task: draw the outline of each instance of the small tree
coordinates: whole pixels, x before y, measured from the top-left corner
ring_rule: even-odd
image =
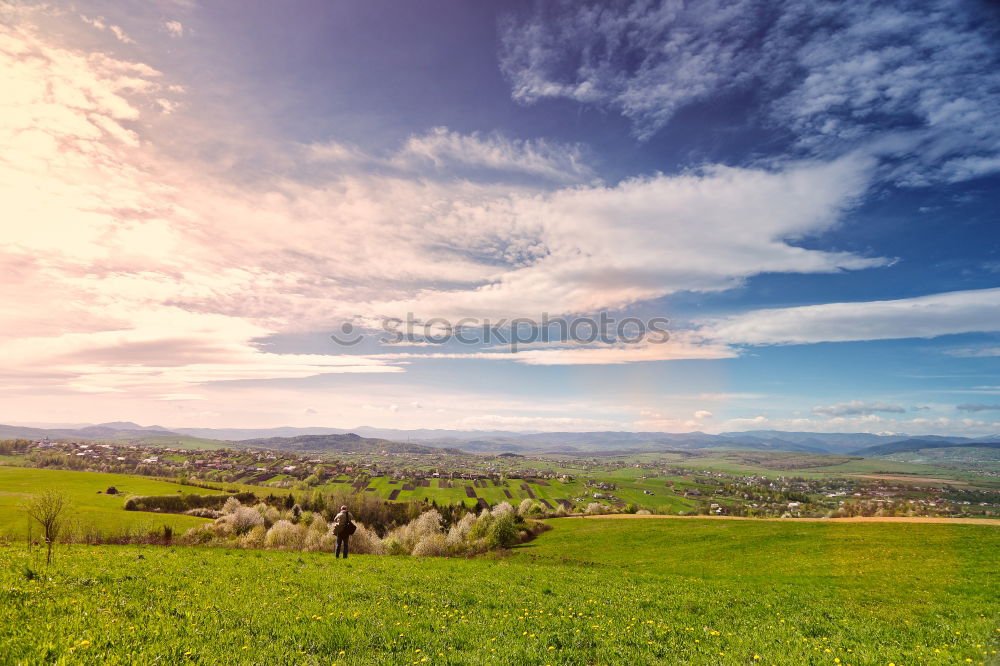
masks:
[[[486,538],[488,547],[493,548],[508,548],[516,544],[518,539],[518,531],[515,525],[515,518],[512,512],[504,512],[494,518],[488,529]]]
[[[47,548],[46,564],[51,563],[52,548],[62,528],[66,512],[69,507],[68,499],[64,493],[52,489],[48,489],[33,497],[25,506],[25,511],[31,518],[39,523],[42,529]]]

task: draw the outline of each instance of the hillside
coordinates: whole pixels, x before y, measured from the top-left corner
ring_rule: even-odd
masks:
[[[961,441],[957,442],[951,441],[920,439],[906,439],[906,440],[873,446],[856,451],[854,455],[869,457],[881,456],[927,449],[964,447],[969,448],[1000,448],[1000,442]]]
[[[502,559],[355,556],[340,562],[327,553],[121,546],[60,548],[42,583],[38,558],[21,548],[0,548],[0,653],[11,663],[34,663],[40,656],[57,663],[404,664],[782,664],[918,664],[995,663],[998,644],[995,619],[1000,613],[996,552],[1000,545],[1000,528],[968,525],[854,524],[688,520],[588,520],[569,518],[550,521],[554,528]],[[329,584],[348,577],[350,584]]]
[[[138,439],[154,436],[181,436],[180,433],[168,430],[159,426],[143,426],[129,422],[110,422],[101,424],[70,428],[38,428],[0,424],[0,438],[25,438],[38,439],[47,438],[55,440],[66,439]]]
[[[345,434],[309,435],[290,437],[276,437],[244,440],[234,443],[243,447],[262,448],[277,451],[293,451],[327,453],[355,453],[370,454],[393,453],[426,454],[447,454],[462,455],[462,451],[451,448],[440,448],[416,444],[361,437],[353,433]]]
[[[96,529],[103,532],[118,533],[131,529],[145,531],[169,525],[179,531],[204,523],[204,519],[181,515],[126,512],[123,508],[125,499],[132,495],[175,495],[180,493],[215,494],[216,491],[131,475],[0,466],[0,537],[23,537],[27,532],[27,520],[20,506],[33,494],[48,488],[58,489],[66,494],[73,508],[70,518],[71,530]],[[103,492],[113,485],[120,494],[108,495]]]
[[[170,444],[186,448],[218,448],[236,443],[243,446],[267,446],[265,442],[274,442],[273,448],[286,450],[368,452],[370,448],[342,448],[365,445],[343,437],[355,437],[375,445],[392,446],[391,451],[421,453],[421,447],[489,454],[505,452],[581,455],[601,455],[688,450],[722,449],[872,456],[914,449],[891,449],[894,445],[912,446],[921,441],[926,449],[935,446],[983,446],[993,442],[962,437],[883,435],[864,433],[826,433],[765,430],[709,434],[701,432],[679,433],[618,431],[548,432],[476,431],[434,429],[388,429],[363,426],[351,430],[321,427],[288,427],[248,429],[220,428],[166,428],[159,426],[142,426],[126,420],[93,425],[59,428],[40,428],[0,425],[0,437],[63,440],[126,440],[137,443]],[[417,448],[399,450],[398,445]]]

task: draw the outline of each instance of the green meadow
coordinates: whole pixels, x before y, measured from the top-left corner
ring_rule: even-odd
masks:
[[[0,466],[0,537],[4,536],[23,539],[28,532],[28,521],[20,507],[34,494],[49,488],[63,491],[67,495],[72,508],[68,517],[70,529],[95,526],[106,533],[117,534],[128,530],[157,529],[167,524],[177,531],[203,523],[205,519],[188,516],[124,511],[123,504],[129,495],[211,494],[215,491],[137,476],[88,472]],[[110,485],[116,487],[120,494],[108,495],[104,493]],[[39,532],[35,525],[33,535]]]
[[[710,470],[737,475],[752,474],[772,477],[778,474],[814,478],[883,473],[960,480],[980,480],[974,475],[938,466],[875,458],[863,458],[847,456],[793,452],[733,450],[720,449],[702,453],[696,457],[674,455],[677,459],[667,464],[694,470]]]
[[[550,520],[553,530],[503,556],[468,559],[356,556],[346,561],[321,553],[128,546],[63,546],[47,571],[41,554],[16,543],[0,549],[0,663],[32,663],[425,664],[992,664],[1000,641],[1000,529],[994,526],[891,523],[854,524],[650,519],[626,520],[567,518]]]
[[[399,490],[394,501],[433,500],[440,504],[462,503],[471,507],[476,505],[477,500],[466,495],[465,486],[473,487],[477,497],[481,497],[492,505],[505,501],[515,505],[530,497],[546,500],[556,509],[558,499],[591,498],[594,492],[606,492],[594,487],[586,486],[583,479],[565,482],[555,479],[548,480],[542,483],[520,479],[511,479],[498,484],[487,480],[485,487],[475,487],[472,481],[431,479],[426,487],[402,480],[394,482],[386,477],[375,477],[369,483],[370,492],[384,499],[389,498],[394,491]],[[653,508],[664,512],[677,513],[691,510],[697,504],[673,493],[667,482],[693,487],[693,483],[683,483],[679,477],[664,477],[638,479],[633,475],[604,474],[601,478],[616,483],[617,490],[607,491],[626,502]],[[326,483],[318,489],[324,492],[344,492],[351,489],[350,479],[343,478],[340,483]],[[403,489],[407,483],[414,487],[410,490]],[[530,489],[531,495],[523,488],[524,484]]]

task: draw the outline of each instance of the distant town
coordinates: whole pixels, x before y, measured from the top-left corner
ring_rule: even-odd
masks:
[[[15,457],[19,465],[41,468],[95,471],[172,479],[184,484],[230,486],[234,491],[252,488],[274,492],[331,492],[349,488],[351,492],[371,493],[388,501],[420,500],[487,508],[501,501],[536,500],[550,511],[562,507],[565,512],[600,510],[610,512],[650,512],[679,514],[783,517],[922,516],[1000,516],[1000,490],[941,479],[876,478],[872,475],[758,474],[737,473],[666,464],[655,455],[608,457],[569,457],[515,454],[473,455],[428,448],[422,453],[383,451],[368,453],[300,453],[251,448],[201,450],[112,441],[59,441],[41,440],[7,440],[0,451]]]

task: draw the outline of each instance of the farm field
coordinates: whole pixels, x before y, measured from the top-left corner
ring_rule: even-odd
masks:
[[[224,448],[231,446],[231,442],[211,439],[185,436],[171,435],[160,435],[158,436],[151,436],[138,439],[122,440],[132,443],[156,447],[163,447],[194,450],[214,450]]]
[[[20,507],[32,493],[51,488],[63,490],[73,505],[69,520],[74,523],[99,526],[103,531],[113,533],[149,526],[152,530],[168,524],[176,530],[185,529],[202,523],[206,520],[189,516],[166,514],[158,515],[142,512],[127,512],[122,508],[128,495],[163,495],[183,493],[213,494],[214,491],[131,475],[0,466],[0,536],[23,538],[27,531],[27,519]],[[107,495],[102,492],[113,485],[121,492],[117,495]]]
[[[803,453],[730,451],[697,458],[692,458],[676,466],[707,469],[736,474],[755,474],[773,476],[776,472],[807,478],[815,478],[880,473],[961,480],[975,477],[960,471],[947,469],[937,466],[873,458],[858,458]]]
[[[394,501],[426,500],[446,504],[461,502],[471,507],[477,505],[477,499],[468,495],[465,488],[472,487],[476,497],[481,497],[492,505],[505,501],[515,504],[527,498],[546,500],[554,509],[559,499],[572,500],[577,497],[590,497],[595,492],[601,492],[598,488],[586,486],[582,478],[567,483],[552,478],[543,482],[512,479],[498,485],[491,481],[481,482],[478,486],[468,480],[453,480],[429,479],[426,486],[410,484],[412,488],[408,489],[407,482],[402,480],[394,482],[386,477],[378,477],[370,480],[368,488],[373,488],[372,492],[384,499],[392,497]],[[691,510],[696,504],[674,494],[666,482],[681,483],[680,478],[666,477],[638,479],[633,475],[626,475],[620,478],[614,474],[602,474],[599,478],[614,481],[617,487],[612,493],[626,503],[632,503],[673,512]],[[350,480],[345,478],[337,483],[328,483],[318,488],[324,492],[345,491],[351,489]],[[524,489],[525,484],[530,491]]]
[[[1000,471],[1000,449],[979,447],[954,447],[952,448],[929,449],[886,455],[886,459],[898,461],[949,467],[957,469],[969,469],[970,471],[978,469],[989,470],[995,473]]]
[[[345,562],[320,553],[122,546],[62,546],[47,573],[38,552],[28,553],[23,545],[0,547],[0,653],[8,662],[115,663],[162,661],[167,663],[372,664],[600,664],[623,663],[759,664],[996,664],[999,635],[1000,528],[969,525],[795,523],[697,520],[594,520],[552,519],[553,529],[504,558],[456,559],[356,556]]]

